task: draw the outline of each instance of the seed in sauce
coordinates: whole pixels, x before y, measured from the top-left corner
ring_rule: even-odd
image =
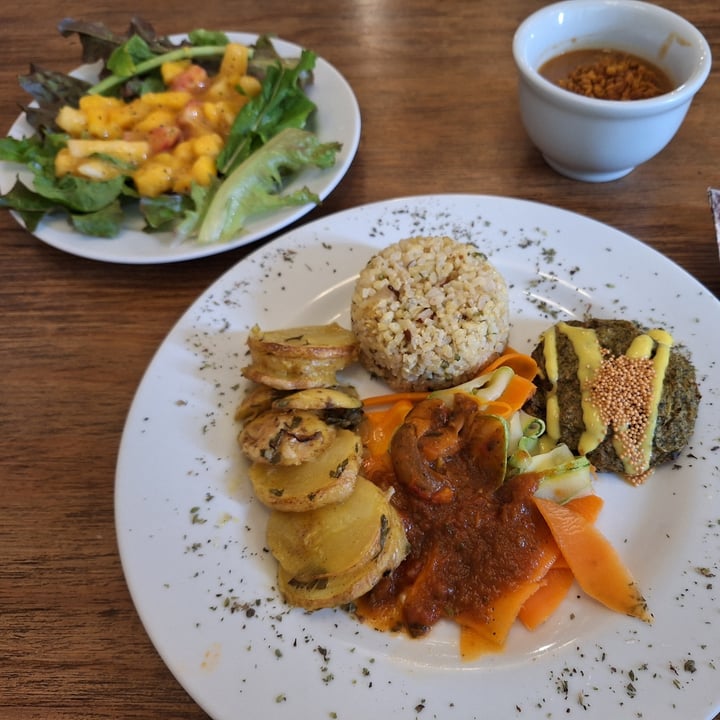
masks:
[[[653,98],[673,90],[673,83],[665,72],[652,63],[634,54],[606,49],[579,49],[563,53],[549,60],[541,66],[539,71],[542,76],[561,87],[574,93],[598,99],[615,100],[633,100]]]

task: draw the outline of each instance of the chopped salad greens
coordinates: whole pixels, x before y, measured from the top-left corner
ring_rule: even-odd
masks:
[[[260,36],[249,49],[246,73],[260,85],[256,94],[248,98],[234,117],[215,160],[214,174],[203,184],[193,181],[184,192],[168,191],[145,197],[133,181],[133,162],[106,156],[100,151],[90,151],[88,160],[109,164],[112,172],[97,173],[98,178],[58,172],[58,153],[66,152],[72,137],[58,122],[58,113],[80,107],[82,99],[92,95],[119,99],[126,103],[169,90],[162,71],[168,66],[191,62],[211,76],[219,72],[229,41],[226,33],[195,29],[179,44],[159,34],[147,22],[134,17],[126,34],[118,35],[102,25],[65,19],[57,26],[62,36],[78,35],[82,46],[82,63],[98,63],[98,80],[93,83],[31,64],[29,73],[19,78],[20,85],[35,101],[22,108],[35,134],[23,138],[0,138],[0,160],[21,164],[31,172],[31,185],[18,178],[12,188],[0,197],[0,206],[17,212],[31,232],[48,213],[64,213],[75,230],[86,235],[113,237],[121,230],[127,205],[131,203],[140,208],[148,232],[171,230],[181,237],[206,243],[225,242],[241,232],[247,220],[254,214],[320,200],[307,188],[284,194],[282,190],[287,178],[309,167],[327,168],[333,165],[342,144],[322,141],[306,127],[316,107],[304,90],[312,82],[316,55],[304,48],[298,58],[281,58],[268,36]],[[234,91],[244,93],[239,85]]]

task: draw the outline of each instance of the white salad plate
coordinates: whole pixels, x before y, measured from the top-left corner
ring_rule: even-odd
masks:
[[[489,196],[441,195],[397,199],[359,207],[299,226],[259,249],[226,272],[194,302],[169,333],[149,365],[130,408],[119,451],[116,480],[116,528],[122,564],[137,611],[159,654],[183,687],[214,720],[235,720],[239,717],[304,720],[544,718],[677,718],[710,719],[720,708],[720,478],[717,450],[720,440],[720,373],[717,356],[720,304],[698,281],[656,251],[618,230],[564,210],[521,200]],[[687,450],[637,488],[612,475],[599,475],[595,491],[606,500],[598,524],[635,575],[655,617],[652,625],[608,611],[576,588],[553,617],[533,633],[516,623],[504,651],[464,663],[459,657],[457,626],[443,621],[422,639],[374,631],[340,609],[308,613],[284,605],[275,586],[276,563],[265,548],[266,510],[254,497],[236,438],[238,429],[233,417],[246,385],[240,370],[248,361],[245,337],[254,324],[270,329],[335,321],[349,327],[349,302],[357,273],[377,250],[406,236],[444,234],[475,243],[506,278],[511,293],[511,346],[529,352],[544,329],[560,319],[600,317],[633,319],[646,326],[666,328],[691,353],[703,395],[695,434]],[[365,395],[388,391],[355,365],[341,377]]]
[[[127,218],[127,225],[117,237],[110,239],[84,236],[76,232],[62,216],[43,219],[32,234],[48,245],[77,256],[100,261],[127,264],[160,264],[194,259],[227,251],[259,240],[283,229],[314,209],[314,202],[261,214],[249,219],[242,233],[227,243],[201,244],[192,240],[178,241],[172,233],[143,233],[143,221],[139,214]],[[318,108],[307,126],[324,142],[340,142],[342,146],[332,167],[325,169],[308,168],[299,173],[284,186],[282,193],[291,192],[306,186],[322,200],[328,196],[349,170],[358,148],[361,130],[361,118],[357,100],[351,87],[339,71],[322,58],[317,57],[312,81],[305,92]],[[32,177],[28,170],[14,163],[0,162],[0,192],[8,192],[19,175],[31,186]],[[283,57],[300,57],[301,46],[272,37],[274,48]],[[24,137],[34,133],[22,113],[8,132],[11,137]],[[91,82],[97,78],[97,65],[84,65],[73,73]],[[254,34],[227,32],[230,41],[248,44],[255,42],[258,36]],[[172,36],[173,41],[179,41],[184,36]]]

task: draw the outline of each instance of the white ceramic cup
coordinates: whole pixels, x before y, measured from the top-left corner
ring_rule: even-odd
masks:
[[[711,65],[711,53],[708,43],[698,29],[681,17],[659,6],[639,0],[566,0],[539,9],[520,24],[513,38],[513,53],[519,75],[519,101],[522,120],[530,138],[550,166],[567,177],[590,182],[610,181],[626,175],[661,151],[673,138],[684,119],[694,97],[707,78]],[[611,49],[635,54],[663,70],[675,85],[672,91],[651,99],[618,101],[586,97],[564,89],[540,75],[539,70],[544,63],[561,53],[584,48]]]

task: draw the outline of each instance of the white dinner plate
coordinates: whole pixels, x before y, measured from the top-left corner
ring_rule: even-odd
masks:
[[[161,657],[192,697],[216,720],[235,720],[239,717],[304,720],[565,718],[601,719],[616,718],[710,718],[720,707],[720,473],[717,457],[720,422],[718,350],[720,303],[695,280],[659,253],[615,229],[567,211],[520,200],[488,196],[442,195],[391,200],[356,208],[300,226],[256,251],[219,278],[185,313],[161,345],[142,380],[129,413],[119,453],[116,482],[116,518],[119,549],[131,594],[144,624]],[[514,626],[505,652],[464,663],[458,657],[458,627],[444,621],[422,640],[373,631],[339,609],[308,613],[284,606],[275,587],[276,564],[265,548],[266,511],[254,497],[237,443],[233,414],[244,392],[241,368],[247,363],[246,336],[253,323],[267,329],[336,321],[349,327],[349,302],[356,274],[377,249],[407,236],[440,234],[476,243],[507,279],[510,288],[513,347],[529,351],[545,328],[558,320],[592,315],[627,319],[668,329],[692,354],[703,395],[695,434],[686,452],[636,488],[611,475],[598,477],[596,490],[606,501],[598,523],[636,576],[655,618],[652,626],[607,610],[576,590],[548,622],[532,633]],[[363,395],[383,390],[357,366],[340,379],[355,383]]]
[[[88,237],[77,233],[62,216],[43,219],[32,235],[60,250],[82,257],[107,262],[131,264],[159,264],[193,259],[228,251],[266,237],[288,226],[314,209],[314,202],[258,215],[249,219],[242,233],[232,240],[224,243],[202,244],[189,240],[179,243],[172,233],[146,233],[142,231],[143,223],[141,216],[128,217],[127,226],[113,239]],[[296,175],[282,190],[288,193],[306,186],[322,200],[328,196],[346,174],[356,154],[360,139],[361,117],[357,100],[348,82],[330,63],[318,57],[315,65],[313,82],[307,89],[307,95],[318,107],[308,126],[324,142],[337,141],[343,145],[332,168],[323,169],[309,168]],[[17,164],[0,162],[0,191],[6,192],[14,185],[18,172],[30,186],[33,179],[29,172]],[[282,57],[299,57],[302,47],[273,37],[272,43]],[[10,129],[9,136],[23,137],[34,133],[22,113]],[[228,37],[233,41],[246,44],[254,43],[258,36],[254,34],[227,32]],[[96,78],[96,65],[80,67],[74,74],[91,81]],[[179,41],[183,36],[172,36],[173,41]]]

